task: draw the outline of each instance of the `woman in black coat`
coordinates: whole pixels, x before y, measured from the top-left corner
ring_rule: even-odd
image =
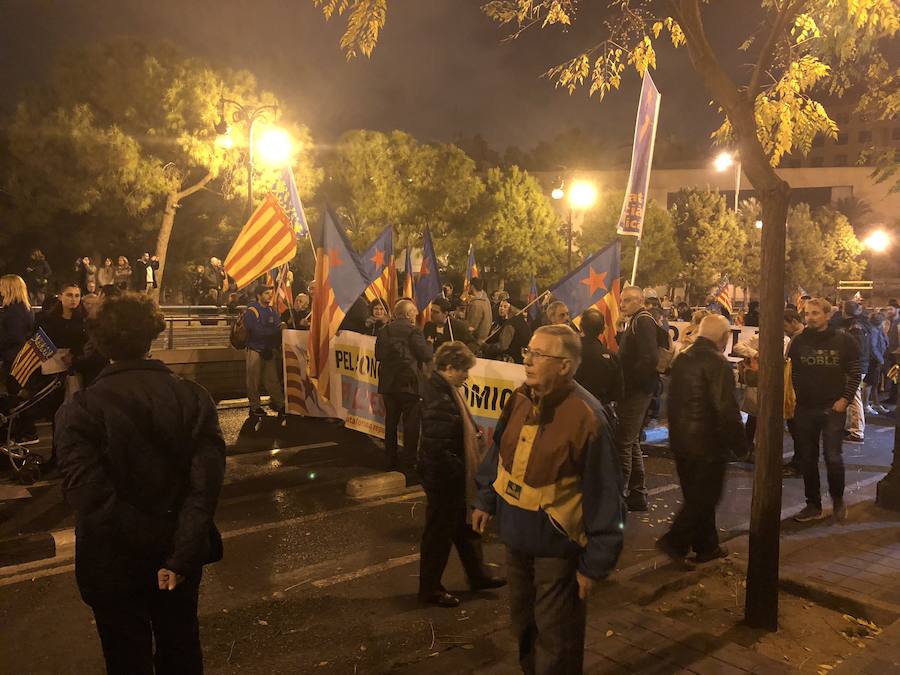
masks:
[[[454,341],[441,345],[435,356],[435,370],[424,385],[422,425],[418,468],[427,497],[426,522],[421,543],[419,601],[446,607],[457,607],[460,600],[446,591],[441,583],[452,545],[456,548],[473,591],[505,586],[506,580],[489,576],[484,569],[480,536],[467,524],[468,513],[467,486],[474,486],[474,473],[480,460],[480,436],[459,390],[477,359],[462,342]]]
[[[222,540],[212,520],[224,478],[225,446],[213,400],[203,387],[175,376],[162,362],[147,358],[152,341],[166,326],[154,302],[146,296],[129,294],[105,300],[92,324],[91,333],[100,350],[112,360],[91,385],[78,393],[57,412],[55,430],[63,492],[76,514],[76,578],[83,600],[92,608],[109,674],[199,675],[203,670],[197,611],[202,565],[222,558]]]
[[[10,373],[12,365],[21,349],[34,333],[34,318],[29,300],[27,287],[23,279],[17,275],[11,274],[0,277],[0,363],[2,363],[2,372],[8,394],[11,398],[8,403],[10,407],[20,403],[25,394],[20,395],[20,391],[24,388]],[[20,416],[13,430],[15,439],[19,444],[33,444],[39,442],[33,416],[27,412]]]

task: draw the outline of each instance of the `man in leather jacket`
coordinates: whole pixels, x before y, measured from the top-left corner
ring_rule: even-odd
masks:
[[[716,506],[722,494],[727,460],[731,452],[739,456],[744,455],[746,440],[735,394],[735,381],[732,369],[723,354],[728,341],[730,328],[728,320],[720,315],[710,315],[701,321],[698,338],[691,349],[683,352],[673,364],[668,402],[670,443],[685,501],[667,534],[657,541],[657,547],[672,559],[683,561],[692,548],[695,554],[694,562],[705,562],[727,555],[727,551],[719,545],[715,516]]]
[[[394,306],[394,320],[382,329],[376,338],[375,356],[379,364],[379,376],[378,391],[383,397],[385,409],[385,447],[389,468],[396,469],[398,460],[397,433],[401,415],[404,423],[404,447],[410,460],[416,456],[420,431],[421,411],[420,370],[433,358],[433,349],[416,326],[417,307],[410,299],[401,299]]]

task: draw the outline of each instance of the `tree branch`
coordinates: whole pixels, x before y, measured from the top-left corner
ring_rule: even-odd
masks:
[[[195,184],[175,194],[175,201],[179,202],[187,197],[204,188],[214,177],[212,170],[209,170],[207,174]]]
[[[785,0],[774,20],[772,26],[757,60],[746,95],[751,102],[755,101],[760,89],[762,79],[774,60],[776,44],[784,32],[789,22],[794,20],[807,0]]]

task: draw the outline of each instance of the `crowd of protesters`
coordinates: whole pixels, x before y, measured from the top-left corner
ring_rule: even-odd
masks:
[[[448,284],[429,306],[424,324],[413,301],[403,297],[392,306],[360,297],[341,327],[374,336],[385,412],[385,448],[388,467],[417,471],[427,496],[426,520],[421,542],[419,600],[444,608],[461,603],[440,581],[455,546],[472,589],[510,588],[510,619],[524,672],[557,673],[582,671],[587,596],[596,582],[611,574],[621,553],[627,512],[649,509],[641,441],[650,418],[665,406],[670,446],[683,492],[683,506],[656,547],[686,568],[729,555],[719,542],[715,516],[729,461],[752,459],[758,398],[758,336],[738,341],[726,359],[734,322],[750,327],[760,322],[757,302],[734,315],[711,297],[703,309],[661,300],[652,289],[623,288],[615,354],[604,346],[605,315],[591,307],[574,318],[565,303],[546,296],[530,308],[501,291],[488,295],[482,279],[473,279],[460,296]],[[222,557],[221,540],[212,519],[224,473],[224,446],[213,403],[204,389],[176,378],[162,363],[149,358],[150,344],[164,327],[158,308],[146,292],[154,287],[157,261],[145,253],[132,269],[124,258],[96,267],[89,257],[79,260],[70,279],[58,284],[38,250],[24,274],[0,276],[0,358],[8,399],[21,400],[53,375],[36,374],[23,388],[10,374],[11,362],[38,327],[56,344],[66,386],[20,422],[15,437],[24,444],[36,441],[34,422],[42,415],[55,423],[50,467],[58,463],[65,495],[78,515],[77,580],[84,599],[93,609],[109,672],[152,672],[201,672],[196,600],[203,566]],[[784,309],[785,416],[795,453],[783,474],[803,478],[807,504],[795,517],[800,523],[826,517],[819,477],[820,454],[824,456],[832,519],[845,523],[843,442],[863,442],[866,416],[889,414],[897,389],[887,374],[900,352],[898,303],[867,312],[859,303],[805,297]],[[240,316],[244,329],[250,414],[263,416],[260,393],[264,387],[277,414],[285,413],[277,359],[284,327],[306,328],[316,288],[297,294],[290,309],[279,315],[273,287],[262,283]],[[492,438],[483,438],[460,391],[477,356],[524,365],[525,380],[507,400]],[[483,561],[481,536],[493,518],[506,549],[506,577],[491,576]],[[211,260],[200,289],[218,302],[233,302],[220,261]],[[128,523],[126,536],[100,544],[115,523]],[[670,337],[669,321],[689,321],[676,345]]]

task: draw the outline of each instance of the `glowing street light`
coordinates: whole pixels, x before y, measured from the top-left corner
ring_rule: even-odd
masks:
[[[884,252],[891,244],[891,238],[884,230],[875,230],[868,235],[863,242],[864,246],[873,252],[880,253]]]
[[[593,206],[597,199],[597,189],[595,185],[588,181],[579,180],[573,183],[569,190],[568,196],[571,207],[576,210],[581,211],[586,210]]]
[[[551,197],[555,200],[560,200],[566,195],[562,187],[557,187],[552,190]]]
[[[723,172],[730,168],[734,165],[734,158],[732,154],[728,152],[721,152],[714,160],[714,167],[719,172]]]
[[[756,229],[760,229],[760,231],[763,227],[763,221],[761,220],[757,220],[756,219],[755,224]]]
[[[735,213],[738,212],[741,175],[741,164],[740,159],[730,152],[721,152],[716,157],[713,162],[714,167],[717,172],[723,172],[734,166],[735,170],[735,186],[734,209]]]
[[[275,127],[265,129],[258,140],[256,150],[263,161],[273,166],[279,167],[285,165],[289,162],[292,151],[292,143],[289,135],[285,130]]]

